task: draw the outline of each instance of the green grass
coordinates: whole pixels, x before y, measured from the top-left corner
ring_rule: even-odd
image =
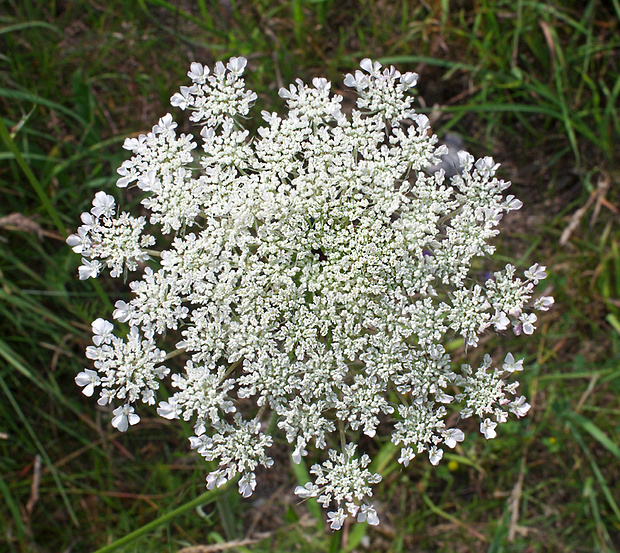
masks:
[[[618,0],[560,1],[493,0],[357,1],[310,0],[81,2],[0,0],[0,375],[0,548],[9,552],[104,551],[177,552],[185,546],[237,541],[236,551],[353,551],[436,551],[613,551],[620,541],[620,455],[617,437],[620,433],[620,235],[617,212],[620,69],[620,7]],[[496,441],[470,437],[437,469],[419,461],[402,472],[387,439],[364,445],[375,449],[386,477],[376,491],[383,524],[376,529],[361,525],[331,535],[313,503],[299,503],[289,494],[296,481],[305,481],[303,467],[262,474],[255,498],[246,502],[234,492],[196,500],[204,491],[205,464],[188,450],[184,429],[153,416],[122,436],[110,428],[108,417],[80,394],[72,379],[83,367],[91,320],[111,313],[111,301],[125,292],[120,284],[103,279],[94,284],[76,280],[77,258],[63,242],[98,189],[113,191],[125,136],[148,130],[167,110],[168,97],[182,84],[190,61],[212,62],[235,54],[249,57],[248,83],[272,110],[281,106],[276,89],[298,78],[326,75],[336,84],[366,56],[420,72],[419,99],[440,132],[460,132],[474,154],[493,153],[526,206],[504,228],[499,257],[523,267],[535,260],[547,263],[556,306],[543,318],[535,340],[509,342],[512,351],[526,354],[528,368],[520,380],[534,407],[524,420],[507,423]],[[587,205],[564,246],[558,242],[576,212]],[[286,467],[286,449],[281,441],[278,454]],[[490,343],[490,352],[501,355],[500,345]]]

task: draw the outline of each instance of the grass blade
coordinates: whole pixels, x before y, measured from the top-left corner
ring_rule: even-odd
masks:
[[[198,507],[207,505],[213,502],[223,495],[231,486],[231,480],[230,482],[219,488],[205,492],[193,500],[189,502],[145,525],[141,528],[110,544],[99,549],[95,553],[109,553],[133,542],[139,538],[160,527],[186,512]]]
[[[19,507],[6,483],[0,473],[0,491],[12,515],[15,526],[18,541],[21,545],[21,549],[25,551],[27,547],[26,544],[26,529]],[[9,521],[5,519],[4,522],[8,525]]]
[[[72,522],[76,527],[80,526],[76,515],[70,502],[59,474],[30,424],[24,415],[12,394],[3,377],[0,374],[0,386],[6,396],[30,437],[33,443],[41,455],[56,484],[58,491],[62,498]]]
[[[609,505],[617,518],[617,521],[620,525],[620,510],[599,467],[575,425],[571,421],[569,416],[568,419],[568,425],[576,441],[587,456],[595,476],[606,498]]]
[[[567,412],[566,415],[570,420],[578,424],[610,452],[620,460],[620,447],[614,442],[601,430],[592,422],[581,415],[577,414],[578,413]]]
[[[25,160],[22,155],[10,134],[2,118],[0,116],[0,136],[6,145],[12,152],[16,160],[39,197],[41,201],[61,235],[66,236],[66,230],[59,216],[50,199]]]
[[[12,32],[20,31],[25,29],[36,28],[42,28],[50,30],[62,36],[62,32],[55,26],[43,21],[27,21],[29,22],[20,23],[0,28],[0,35]]]
[[[88,126],[88,122],[83,119],[80,115],[60,104],[47,99],[28,91],[16,90],[0,88],[0,96],[25,102],[30,102],[34,104],[43,106],[69,116],[77,121],[81,126],[86,127]]]

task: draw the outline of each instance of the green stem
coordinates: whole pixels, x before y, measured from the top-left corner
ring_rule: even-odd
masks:
[[[193,500],[147,524],[141,528],[110,544],[94,552],[97,553],[107,553],[115,550],[134,541],[144,535],[167,523],[182,514],[199,506],[207,505],[218,499],[230,486],[230,482],[220,488],[205,492]]]
[[[337,424],[339,433],[340,441],[342,452],[345,456],[345,457],[348,462],[348,456],[345,451],[346,445],[346,436],[344,424],[344,421],[339,420]]]
[[[166,361],[177,356],[182,354],[186,352],[186,348],[179,348],[169,353],[165,356],[164,361]]]

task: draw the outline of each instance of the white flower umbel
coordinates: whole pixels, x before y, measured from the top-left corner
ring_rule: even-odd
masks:
[[[344,506],[349,514],[353,516],[357,515],[359,521],[369,519],[369,509],[373,511],[372,520],[379,522],[373,507],[363,504],[360,510],[360,502],[373,494],[369,485],[381,482],[381,475],[372,473],[366,468],[370,463],[370,457],[365,454],[359,459],[354,456],[357,445],[350,443],[344,447],[344,453],[338,453],[333,449],[329,449],[329,459],[320,464],[313,465],[310,472],[316,476],[315,483],[309,483],[304,487],[298,486],[294,492],[302,498],[317,497],[317,501],[327,509],[333,502],[339,507],[330,519],[332,529],[339,529],[346,516]]]
[[[260,112],[264,123],[252,137],[243,126],[257,97],[244,84],[245,58],[233,58],[212,68],[193,62],[188,73],[191,82],[172,97],[171,105],[189,112],[190,121],[199,125],[197,136],[178,134],[172,114],[164,115],[149,133],[124,141],[131,156],[119,169],[118,188],[133,187],[141,202],[136,216],[119,210],[114,196],[98,191],[78,230],[66,242],[82,257],[79,278],[95,278],[105,269],[128,280],[132,296],[115,302],[114,323],[98,317],[93,323],[93,343],[85,352],[94,365],[75,376],[86,397],[100,391],[99,404],[114,403],[112,424],[122,432],[139,422],[137,403],[155,404],[161,418],[191,420],[195,429],[189,445],[216,466],[206,478],[210,490],[239,475],[239,492],[246,498],[258,487],[256,469],[273,465],[267,452],[278,429],[290,444],[294,463],[309,455],[324,457],[310,469],[315,480],[295,489],[300,498],[315,497],[326,508],[331,529],[340,529],[348,516],[375,525],[380,519],[369,499],[381,475],[370,472],[370,456],[356,450],[361,433],[371,438],[389,428],[392,442],[401,447],[399,461],[404,467],[424,451],[434,466],[466,437],[461,428],[446,428],[446,418],[456,411],[464,418],[476,416],[483,436],[491,440],[510,413],[521,418],[530,408],[510,376],[525,367],[510,353],[497,365],[487,354],[478,368],[453,363],[443,344],[460,336],[467,349],[478,348],[484,333],[511,329],[519,336],[533,333],[538,319],[532,310],[546,311],[554,304],[551,296],[534,297],[534,288],[548,273],[536,263],[519,276],[512,264],[480,281],[471,261],[491,255],[502,215],[523,206],[513,195],[502,195],[510,184],[495,177],[498,166],[489,156],[476,160],[465,151],[458,152],[459,170],[448,180],[443,170],[433,171],[446,151],[431,131],[428,117],[415,113],[411,93],[418,77],[366,59],[343,83],[358,95],[357,107],[347,116],[327,79],[315,78],[310,86],[299,80],[278,92],[288,105],[288,115]],[[159,388],[170,373],[167,395],[158,398]]]

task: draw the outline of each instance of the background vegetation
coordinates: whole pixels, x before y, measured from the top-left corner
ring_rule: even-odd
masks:
[[[0,0],[0,477],[0,550],[15,552],[87,552],[112,544],[106,551],[206,553],[226,548],[237,551],[548,552],[613,551],[620,542],[620,404],[620,244],[618,187],[620,0],[253,0]],[[276,89],[298,77],[327,76],[335,85],[366,56],[420,73],[419,104],[434,122],[436,133],[458,132],[474,155],[494,154],[525,208],[506,218],[498,258],[524,268],[536,260],[549,265],[548,292],[556,296],[556,306],[542,320],[534,340],[505,339],[485,345],[497,357],[507,349],[527,356],[522,384],[533,406],[527,419],[503,425],[499,439],[489,442],[472,434],[437,470],[421,460],[401,472],[388,442],[375,440],[386,477],[377,491],[382,525],[373,529],[361,524],[331,535],[312,503],[299,504],[290,491],[303,475],[280,469],[260,476],[257,494],[242,501],[234,490],[217,498],[195,500],[204,490],[205,463],[188,449],[184,430],[153,415],[122,436],[110,427],[109,416],[80,394],[72,379],[83,367],[91,320],[110,315],[111,301],[127,292],[105,278],[95,284],[77,281],[78,257],[63,243],[98,190],[114,191],[115,170],[126,157],[120,146],[125,136],[147,131],[168,109],[168,99],[184,82],[190,60],[210,64],[235,54],[249,57],[248,83],[272,110],[281,107]],[[142,528],[145,534],[133,540],[132,532]]]

